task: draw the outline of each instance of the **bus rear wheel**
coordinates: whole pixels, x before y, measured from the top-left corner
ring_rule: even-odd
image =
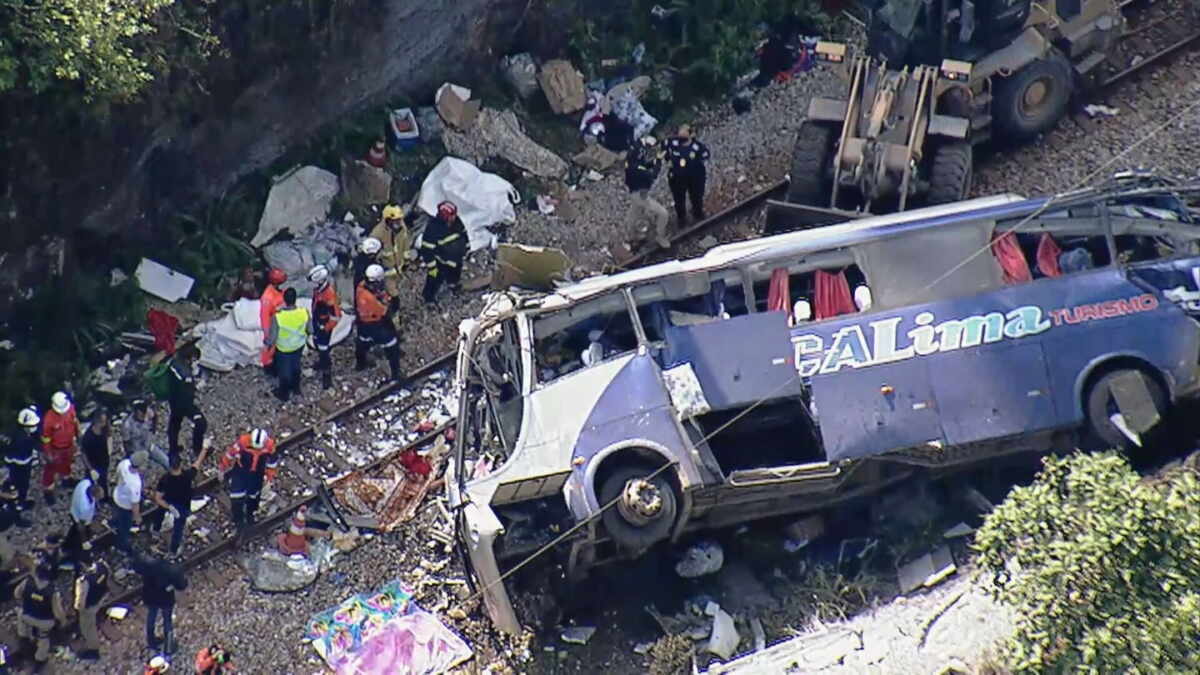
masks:
[[[615,504],[603,512],[602,521],[607,531],[617,545],[623,549],[636,552],[644,550],[668,537],[676,519],[678,503],[674,489],[668,479],[661,473],[653,476],[655,469],[642,466],[624,466],[618,468],[607,477],[601,487],[598,496],[602,507],[616,500]]]
[[[1161,418],[1166,414],[1168,402],[1166,393],[1156,379],[1137,369],[1121,368],[1106,373],[1098,378],[1087,391],[1085,401],[1085,409],[1087,421],[1085,442],[1089,449],[1102,449],[1113,448],[1127,452],[1139,450],[1138,446],[1112,420],[1113,415],[1120,412],[1110,386],[1120,378],[1132,373],[1141,375],[1145,383],[1155,409]]]

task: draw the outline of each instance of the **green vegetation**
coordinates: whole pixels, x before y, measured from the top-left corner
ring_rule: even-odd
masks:
[[[996,575],[998,598],[1018,610],[1016,634],[1000,648],[999,658],[1015,672],[1160,673],[1200,672],[1200,656],[1194,646],[1200,630],[1200,486],[1194,466],[1172,468],[1156,479],[1141,479],[1118,454],[1046,458],[1044,470],[1032,486],[1016,488],[977,533],[976,544],[984,569]]]

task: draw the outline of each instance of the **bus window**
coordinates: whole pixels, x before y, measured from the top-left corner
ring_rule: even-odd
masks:
[[[1053,235],[1046,232],[1022,232],[1015,235],[1008,233],[996,238],[992,245],[992,253],[1003,269],[1005,282],[1011,284],[1046,277],[1056,277],[1108,266],[1111,262],[1106,236],[1100,235],[1066,234],[1060,233]]]
[[[1115,239],[1118,255],[1118,261],[1123,264],[1151,261],[1171,256],[1175,254],[1174,248],[1168,240],[1162,238],[1140,235],[1117,235]]]
[[[722,273],[719,278],[714,279],[706,275],[700,280],[647,284],[633,289],[633,296],[638,309],[639,317],[650,343],[657,343],[663,341],[666,326],[679,326],[696,325],[743,315],[748,313],[739,273],[731,270]]]
[[[755,295],[758,311],[792,311],[790,319],[793,324],[797,321],[821,320],[868,310],[871,305],[871,294],[865,275],[855,263],[831,268],[790,273],[786,277],[776,270],[771,277],[755,283]],[[811,316],[798,318],[795,314],[795,306],[801,301],[807,301]]]
[[[514,446],[522,422],[523,404],[521,393],[523,371],[520,344],[515,321],[510,319],[503,322],[499,329],[480,337],[475,349],[467,392],[470,403],[467,407],[469,419],[467,426],[473,458],[492,457],[496,465],[503,462]]]
[[[617,291],[535,319],[533,323],[535,343],[535,361],[539,383],[546,383],[587,366],[635,349],[638,343],[636,332],[621,292]]]

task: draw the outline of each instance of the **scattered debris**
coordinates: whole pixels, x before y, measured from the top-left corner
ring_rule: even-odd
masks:
[[[269,550],[256,557],[249,560],[247,566],[254,588],[266,592],[291,592],[303,589],[315,582],[319,573],[318,565],[301,556],[284,556],[273,550]]]
[[[943,538],[950,539],[968,536],[976,531],[976,530],[965,523],[961,522],[943,532]]]
[[[752,617],[749,622],[755,642],[754,651],[760,651],[766,648],[766,638],[765,631],[760,619],[757,617]]]
[[[467,231],[471,251],[494,247],[497,242],[496,235],[487,229],[501,223],[512,223],[516,221],[514,202],[519,200],[516,190],[509,182],[497,175],[483,172],[467,161],[453,157],[445,157],[430,172],[423,182],[417,204],[424,212],[432,216],[436,213],[438,204],[446,200],[453,201],[458,208],[458,214]]]
[[[395,149],[399,151],[403,151],[415,147],[421,137],[420,125],[416,116],[411,108],[400,108],[389,111],[389,128],[391,132]]]
[[[1114,117],[1119,114],[1119,110],[1115,108],[1103,105],[1095,104],[1089,104],[1084,106],[1084,111],[1089,117],[1094,118],[1102,116],[1105,117]]]
[[[536,206],[538,211],[543,215],[549,216],[554,214],[557,206],[557,201],[548,195],[538,195],[536,199]]]
[[[942,546],[898,568],[899,583],[902,593],[906,594],[921,588],[927,588],[936,585],[957,571],[950,548]]]
[[[976,489],[970,485],[962,487],[960,494],[961,498],[977,510],[978,513],[985,515],[992,512],[995,508],[991,501]]]
[[[790,539],[800,542],[804,545],[813,541],[825,534],[825,519],[819,514],[814,514],[800,519],[784,527],[783,534]]]
[[[114,287],[119,286],[127,281],[129,277],[124,271],[119,268],[114,268],[110,270],[110,287]]]
[[[500,66],[504,74],[505,79],[513,88],[520,98],[527,99],[536,94],[539,89],[536,64],[531,54],[526,52],[504,57],[501,61]]]
[[[707,235],[699,240],[698,244],[702,249],[707,250],[715,247],[720,243],[715,236]]]
[[[126,618],[129,611],[128,607],[117,605],[115,605],[108,608],[105,615],[107,616],[115,621],[120,621]]]
[[[482,105],[480,101],[470,101],[471,90],[451,83],[444,83],[437,91],[435,97],[437,111],[446,124],[458,129],[469,129],[475,122]]]
[[[416,113],[421,140],[426,143],[430,143],[443,138],[444,128],[442,120],[436,108],[431,106],[418,108]]]
[[[687,548],[683,557],[675,566],[676,573],[683,578],[694,578],[718,572],[724,563],[724,554],[721,545],[714,540],[703,540]]]
[[[564,60],[550,60],[543,65],[538,76],[538,80],[552,110],[557,114],[570,114],[581,110],[586,102],[586,94],[582,75],[568,62]]]
[[[515,113],[510,110],[501,111],[486,107],[478,115],[477,121],[465,131],[447,130],[443,139],[448,151],[454,155],[464,157],[478,164],[492,156],[500,157],[535,175],[545,178],[563,179],[569,170],[567,162],[526,135]]]
[[[340,188],[338,176],[314,166],[306,166],[288,173],[276,179],[269,193],[259,224],[258,230],[250,244],[257,249],[268,243],[281,232],[288,231],[300,235],[311,225],[321,222],[327,217],[332,203]]]
[[[341,186],[343,198],[350,206],[358,208],[387,203],[390,198],[392,176],[385,170],[375,167],[363,160],[350,160],[344,157],[341,164]]]
[[[709,652],[714,654],[723,659],[729,659],[734,653],[741,639],[736,629],[733,618],[716,603],[710,603],[704,612],[713,618],[710,638],[705,648]]]
[[[575,626],[564,629],[561,634],[561,639],[565,642],[572,644],[586,645],[595,633],[597,628],[589,626]]]
[[[574,163],[586,169],[602,172],[610,168],[621,159],[620,155],[605,148],[597,143],[588,145],[583,151],[575,155],[572,159]]]
[[[636,654],[645,656],[644,655],[648,654],[655,643],[653,642],[644,642],[635,644],[633,651]]]
[[[586,179],[593,182],[603,180],[604,176],[597,171],[593,170],[589,170],[583,175]]]
[[[836,630],[804,634],[779,643],[764,650],[755,652],[727,663],[714,665],[705,671],[709,675],[756,675],[760,673],[813,672],[839,664],[848,655],[863,648],[861,635],[849,630]]]
[[[177,302],[187,297],[193,287],[195,280],[189,276],[171,269],[155,261],[143,257],[135,273],[139,287],[144,291],[169,302]]]

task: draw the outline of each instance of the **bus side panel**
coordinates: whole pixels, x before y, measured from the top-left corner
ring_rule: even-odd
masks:
[[[1042,345],[1036,342],[988,345],[930,357],[934,393],[943,411],[941,422],[949,444],[957,445],[1057,427],[1058,419],[1050,389],[1049,377]]]
[[[820,428],[829,462],[870,456],[901,448],[916,446],[944,439],[926,359],[914,359],[857,370],[848,369],[837,373],[814,376],[812,385]]]

